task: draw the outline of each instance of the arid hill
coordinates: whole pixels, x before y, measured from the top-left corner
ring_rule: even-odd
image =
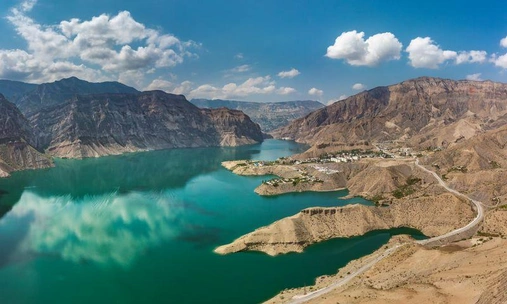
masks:
[[[272,132],[274,138],[289,138],[314,145],[334,143],[351,144],[362,142],[383,142],[402,141],[405,145],[424,149],[430,147],[446,147],[473,136],[479,132],[497,127],[506,121],[507,113],[507,84],[485,81],[481,82],[468,80],[458,81],[426,77],[422,77],[386,87],[379,87],[358,94],[311,113],[308,115]]]

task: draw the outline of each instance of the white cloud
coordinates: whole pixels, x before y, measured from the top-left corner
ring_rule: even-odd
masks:
[[[308,91],[309,96],[310,95],[321,97],[323,94],[324,93],[323,90],[318,89],[314,87],[312,88]]]
[[[251,70],[251,66],[247,64],[239,66],[238,66],[231,69],[226,72],[235,73],[242,73],[247,72]]]
[[[500,44],[502,47],[507,48],[507,37],[503,37],[505,38],[501,39]]]
[[[187,50],[200,46],[192,41],[184,42],[172,35],[161,33],[157,30],[149,28],[133,19],[129,12],[123,11],[114,16],[104,14],[85,21],[77,19],[65,20],[54,26],[40,24],[26,15],[38,1],[28,0],[11,9],[7,19],[14,27],[18,35],[27,42],[27,50],[10,50],[0,49],[1,56],[10,60],[3,61],[0,70],[0,78],[10,78],[18,76],[14,79],[36,82],[50,81],[70,76],[74,76],[94,81],[104,78],[128,79],[130,75],[154,72],[155,69],[172,67],[183,62],[185,57],[196,56]],[[21,62],[16,62],[13,58],[25,59]]]
[[[278,73],[278,76],[281,78],[293,78],[299,75],[300,75],[300,73],[297,69],[293,68],[291,70],[287,71],[282,71]]]
[[[204,84],[189,92],[189,98],[223,98],[243,97],[256,94],[271,94],[277,91],[274,80],[273,82],[269,76],[262,77],[250,78],[238,85],[237,83],[228,83],[222,87],[218,87],[208,84]],[[285,91],[292,88],[285,88]],[[283,89],[281,88],[277,90]]]
[[[352,89],[357,90],[363,90],[367,87],[363,84],[361,83],[357,83],[353,85],[352,88]]]
[[[487,59],[487,52],[485,51],[474,50],[470,51],[462,51],[458,52],[450,50],[443,50],[429,37],[417,37],[411,41],[406,50],[409,53],[410,65],[416,68],[422,68],[437,69],[439,65],[452,60],[455,64],[472,63],[484,63]]]
[[[499,56],[493,55],[491,59],[491,60],[495,65],[496,66],[506,69],[507,69],[507,54],[506,54]]]
[[[418,68],[424,68],[437,69],[439,65],[448,60],[454,59],[457,57],[457,53],[453,51],[446,50],[442,50],[438,45],[434,44],[433,40],[429,37],[422,38],[418,37],[411,41],[409,45],[406,50],[409,54],[410,63],[413,67]]]
[[[243,53],[239,53],[235,55],[234,58],[239,60],[244,59],[244,57]]]
[[[459,52],[458,56],[456,58],[456,64],[469,63],[482,63],[486,62],[487,58],[487,52],[485,51],[481,51],[473,50],[468,52],[466,51]]]
[[[481,74],[482,73],[474,73],[476,74],[471,74],[466,76],[466,79],[469,80],[478,81],[482,81]]]
[[[187,95],[192,89],[193,83],[189,81],[184,81],[180,84],[176,84],[166,80],[160,79],[155,79],[147,86],[142,90],[148,91],[155,90],[161,90],[166,92],[169,93],[181,95]]]
[[[291,87],[279,87],[281,88],[277,89],[276,93],[280,95],[288,95],[296,92],[296,89],[295,89]]]
[[[359,32],[355,31],[344,32],[336,38],[335,43],[327,48],[326,56],[333,59],[344,59],[348,64],[360,66],[375,66],[384,61],[395,60],[400,59],[400,53],[402,49],[402,45],[396,37],[390,32],[375,34],[364,41],[364,32]]]

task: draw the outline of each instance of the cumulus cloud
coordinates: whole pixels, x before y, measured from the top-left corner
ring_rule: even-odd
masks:
[[[501,39],[500,44],[502,47],[507,48],[507,37],[503,37],[505,38]]]
[[[485,51],[481,51],[474,50],[470,51],[465,51],[459,52],[456,58],[456,64],[469,63],[482,63],[486,62],[487,58],[487,52]]]
[[[476,74],[471,74],[466,76],[466,79],[469,80],[478,81],[482,81],[483,79],[481,77],[481,73],[474,73]]]
[[[396,37],[392,33],[388,32],[376,34],[365,40],[364,37],[364,32],[359,32],[355,31],[344,32],[336,38],[335,43],[327,48],[326,56],[333,59],[344,59],[349,65],[364,66],[375,66],[384,61],[395,60],[400,59],[400,53],[402,49],[402,45]]]
[[[352,88],[352,89],[357,90],[363,90],[367,87],[363,84],[361,83],[357,83],[353,85]]]
[[[297,69],[293,68],[291,70],[287,71],[282,71],[278,73],[278,76],[281,78],[293,78],[299,75],[300,75],[300,73]]]
[[[14,27],[18,35],[26,41],[28,50],[0,50],[0,55],[4,60],[0,72],[0,78],[10,78],[17,75],[16,79],[37,82],[48,81],[70,76],[76,76],[89,80],[98,80],[102,78],[129,78],[122,73],[133,74],[137,72],[148,72],[154,69],[172,67],[183,62],[185,57],[194,56],[189,50],[199,45],[191,41],[185,42],[170,34],[162,34],[157,30],[148,28],[135,20],[128,11],[120,12],[114,16],[103,14],[84,21],[77,19],[65,20],[54,26],[39,24],[27,15],[36,4],[36,0],[27,0],[11,10],[7,19]]]
[[[271,94],[277,91],[274,80],[273,82],[270,76],[250,78],[241,84],[233,83],[229,83],[221,87],[217,87],[210,84],[204,84],[190,91],[188,96],[191,98],[224,98],[243,97],[258,94]],[[287,87],[286,89],[278,92],[287,91]]]
[[[439,65],[448,60],[455,59],[457,56],[457,52],[448,50],[443,50],[437,45],[434,42],[430,37],[420,38],[422,37],[417,37],[411,41],[409,45],[406,50],[409,54],[410,63],[413,67],[418,68],[424,68],[437,69]]]
[[[308,91],[309,96],[310,95],[321,97],[323,94],[324,93],[323,90],[318,89],[314,87],[312,88]]]
[[[155,90],[161,90],[166,92],[169,93],[181,95],[188,95],[188,94],[192,89],[193,83],[189,81],[183,81],[182,83],[178,84],[173,83],[169,81],[161,79],[155,79],[147,86],[142,90],[148,91]]]
[[[444,50],[429,37],[417,37],[411,41],[406,50],[409,54],[410,65],[416,68],[422,68],[437,69],[442,64],[448,61],[454,61],[455,64],[472,63],[484,63],[487,59],[487,52],[485,51],[474,50],[468,51],[462,51],[458,52],[450,50]]]
[[[280,95],[288,95],[296,92],[296,89],[295,89],[291,87],[279,87],[281,88],[277,89],[276,93]]]
[[[495,65],[496,66],[506,69],[507,69],[507,54],[505,54],[500,56],[494,55],[492,56],[491,60]]]

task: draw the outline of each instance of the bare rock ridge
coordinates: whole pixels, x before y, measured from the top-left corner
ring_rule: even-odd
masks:
[[[462,140],[470,138],[479,132],[493,128],[507,121],[507,84],[484,81],[480,82],[466,80],[458,81],[427,77],[421,77],[385,87],[379,87],[358,94],[311,113],[270,133],[276,138],[288,138],[313,145],[332,143],[348,144],[363,141],[404,141],[407,145],[421,148],[432,147],[446,147]]]
[[[250,102],[230,100],[223,100],[217,99],[213,100],[203,99],[192,99],[190,102],[201,108],[219,108],[224,107],[241,111],[248,115],[254,122],[258,123],[264,132],[269,132],[275,129],[286,125],[295,119],[300,118],[313,111],[324,107],[324,105],[317,101],[308,100],[296,101],[274,102]]]
[[[25,118],[15,105],[9,102],[0,93],[0,177],[8,176],[11,172],[26,169],[46,168],[52,165],[52,161],[34,148],[37,146],[37,140],[33,135],[32,129]]]
[[[262,142],[262,133],[259,127],[241,112],[224,109],[214,110],[202,110],[191,104],[181,95],[166,94],[162,90],[132,94],[115,94],[79,95],[62,104],[47,107],[27,117],[37,132],[36,137],[40,139],[40,147],[53,156],[74,158],[93,157],[137,151],[171,148],[220,146],[232,146]]]

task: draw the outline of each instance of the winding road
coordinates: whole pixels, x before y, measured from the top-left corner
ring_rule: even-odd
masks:
[[[440,236],[418,241],[415,242],[422,245],[424,245],[432,242],[445,240],[446,238],[450,238],[474,228],[481,222],[484,217],[484,209],[482,203],[471,198],[453,189],[449,188],[437,173],[426,168],[419,164],[419,159],[416,158],[415,165],[424,171],[434,176],[440,185],[448,191],[458,196],[466,199],[473,203],[477,211],[476,217],[467,225]],[[349,274],[343,278],[324,288],[305,295],[295,295],[289,303],[296,304],[303,303],[319,297],[331,291],[348,283],[354,278],[368,270],[380,261],[387,257],[401,247],[408,243],[400,244],[386,250],[378,256],[367,263],[354,272]]]

